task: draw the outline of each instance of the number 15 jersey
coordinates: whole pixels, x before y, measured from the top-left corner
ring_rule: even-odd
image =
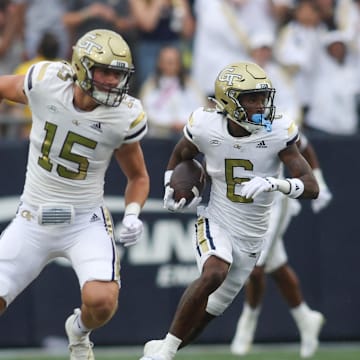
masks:
[[[108,107],[100,105],[90,112],[81,111],[74,106],[74,85],[73,72],[71,66],[64,62],[39,62],[30,68],[25,77],[24,88],[32,113],[32,128],[30,134],[30,141],[26,177],[22,200],[31,205],[36,206],[46,203],[72,204],[76,208],[87,208],[101,205],[103,201],[103,192],[105,173],[115,149],[119,148],[122,144],[134,142],[139,140],[147,133],[146,115],[139,100],[127,95],[118,107]]]

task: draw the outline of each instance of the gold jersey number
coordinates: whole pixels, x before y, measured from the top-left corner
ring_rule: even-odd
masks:
[[[66,137],[59,155],[60,158],[70,161],[78,165],[77,171],[71,170],[61,165],[57,165],[56,170],[59,176],[70,179],[77,180],[83,180],[86,178],[89,162],[86,157],[73,153],[72,150],[75,143],[91,149],[95,149],[97,142],[70,131],[69,130]],[[45,125],[46,134],[41,150],[42,155],[38,159],[38,164],[47,171],[52,171],[53,165],[49,157],[51,149],[55,136],[57,125],[47,122]]]
[[[244,170],[253,171],[253,165],[250,160],[240,159],[225,159],[225,173],[227,188],[227,198],[233,202],[248,203],[254,202],[252,198],[248,199],[235,193],[236,185],[240,185],[243,182],[251,180],[246,177],[234,177],[234,168],[239,167],[246,169]]]

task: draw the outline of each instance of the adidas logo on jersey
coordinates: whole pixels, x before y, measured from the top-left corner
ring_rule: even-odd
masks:
[[[55,113],[57,112],[57,107],[54,105],[48,105],[47,107],[50,112]]]
[[[101,123],[99,122],[92,124],[90,127],[100,132],[102,132],[101,125]]]
[[[90,219],[90,223],[91,222],[99,221],[101,219],[94,213]]]
[[[263,140],[257,144],[256,147],[257,148],[267,148],[267,145],[266,145],[264,140]]]

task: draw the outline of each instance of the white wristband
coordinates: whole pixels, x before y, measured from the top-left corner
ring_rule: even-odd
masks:
[[[285,194],[291,198],[298,198],[304,191],[304,183],[298,178],[287,178],[286,181],[288,181],[290,185],[290,189],[288,193]]]
[[[270,191],[274,191],[275,190],[279,191],[288,196],[292,198],[296,198],[298,197],[303,193],[304,189],[304,183],[298,178],[293,178],[281,179],[270,177],[268,177],[267,179],[273,187],[274,186]]]
[[[173,172],[173,170],[166,170],[164,174],[164,186],[167,186],[170,182],[171,177]]]
[[[136,215],[138,217],[140,213],[141,209],[141,207],[139,203],[135,202],[132,202],[127,205],[126,204],[124,216],[130,215]]]

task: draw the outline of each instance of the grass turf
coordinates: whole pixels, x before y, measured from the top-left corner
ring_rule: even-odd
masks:
[[[223,346],[199,347],[189,348],[181,351],[176,355],[176,360],[234,360],[238,359],[245,360],[299,360],[300,358],[297,347],[281,346],[272,345],[270,346],[255,346],[253,350],[250,354],[241,357],[230,354],[229,350]],[[360,345],[342,346],[331,345],[331,346],[322,346],[311,360],[360,360]],[[43,351],[29,350],[22,350],[20,351],[12,350],[10,351],[0,351],[0,358],[3,360],[69,360],[68,355],[51,355]],[[141,348],[130,351],[125,351],[120,348],[116,349],[104,349],[95,349],[96,360],[138,360],[141,355]]]

